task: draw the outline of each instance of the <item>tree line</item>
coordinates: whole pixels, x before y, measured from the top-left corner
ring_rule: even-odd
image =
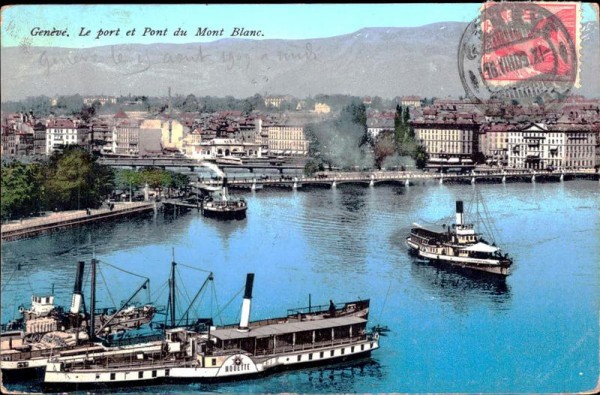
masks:
[[[114,170],[110,167],[98,164],[95,156],[80,147],[70,146],[61,152],[53,154],[48,160],[26,164],[15,161],[2,165],[1,194],[1,220],[17,219],[31,216],[46,211],[74,210],[100,207],[104,201],[118,191],[134,191],[147,184],[152,189],[186,191],[189,184],[189,177],[182,174],[155,168],[146,168],[139,171],[127,170]]]

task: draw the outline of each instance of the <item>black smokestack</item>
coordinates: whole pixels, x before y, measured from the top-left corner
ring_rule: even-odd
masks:
[[[254,273],[248,273],[247,276],[246,284],[245,289],[244,299],[251,299],[252,297],[253,282],[254,278]]]
[[[463,201],[456,201],[456,213],[458,214],[462,214],[463,212]]]
[[[77,266],[76,279],[73,293],[78,294],[80,294],[82,289],[83,278],[84,270],[84,263],[83,261],[79,261]]]

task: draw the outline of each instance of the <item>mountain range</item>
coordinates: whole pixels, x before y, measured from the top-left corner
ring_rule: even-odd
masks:
[[[165,96],[169,86],[174,93],[184,94],[247,97],[259,93],[263,95],[287,94],[299,97],[320,94],[376,95],[391,98],[396,96],[411,95],[443,97],[464,95],[457,68],[457,54],[459,42],[467,24],[458,22],[444,22],[417,27],[365,28],[350,34],[325,38],[297,40],[257,40],[229,38],[207,43],[183,44],[128,44],[78,49],[22,46],[1,48],[1,65],[2,101],[23,99],[28,96],[45,95],[50,96],[71,94],[92,95],[138,95]],[[581,70],[580,79],[582,87],[573,92],[590,97],[598,97],[600,90],[600,51],[598,22],[587,22],[582,29]]]

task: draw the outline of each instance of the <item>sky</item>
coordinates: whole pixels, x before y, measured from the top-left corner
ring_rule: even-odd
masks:
[[[21,5],[2,8],[1,46],[5,47],[22,45],[39,46],[54,46],[78,48],[129,43],[144,44],[206,42],[228,37],[236,27],[261,33],[253,39],[304,39],[335,36],[354,32],[365,27],[412,27],[445,21],[468,22],[475,18],[480,5],[476,3],[448,4],[299,4],[277,5],[256,4],[250,5],[83,5]],[[222,36],[195,36],[199,27],[220,32],[223,28]],[[37,35],[36,29],[50,31],[55,29],[69,35],[46,37]],[[166,30],[166,36],[152,35],[150,31],[143,35],[147,27],[156,32]],[[178,27],[187,31],[187,36],[173,36]],[[90,31],[88,36],[82,36],[82,27]],[[584,13],[594,15],[590,7]],[[99,28],[105,33],[98,38]],[[126,34],[135,28],[133,35]]]
[[[2,8],[1,45],[7,47],[24,45],[33,46],[53,46],[79,48],[130,43],[141,44],[207,42],[231,36],[235,28],[242,28],[246,31],[261,31],[252,39],[310,39],[351,33],[365,27],[412,27],[446,21],[469,22],[476,17],[480,4],[474,3],[450,4],[299,4],[277,5],[263,4],[241,5],[138,5],[16,5]],[[597,19],[591,5],[583,6],[583,21]],[[199,28],[215,31],[220,35],[195,36]],[[65,36],[39,36],[39,31],[51,31],[55,30]],[[187,31],[187,36],[174,36],[178,27]],[[164,36],[156,34],[167,29]],[[82,28],[90,34],[84,35]]]

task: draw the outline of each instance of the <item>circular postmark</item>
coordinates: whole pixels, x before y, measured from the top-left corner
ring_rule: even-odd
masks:
[[[467,26],[461,38],[458,53],[458,65],[461,82],[468,98],[478,104],[498,103],[527,105],[535,103],[551,106],[567,97],[576,82],[578,68],[576,46],[573,38],[576,32],[572,17],[562,13],[554,13],[542,6],[531,3],[485,3],[480,15]]]

